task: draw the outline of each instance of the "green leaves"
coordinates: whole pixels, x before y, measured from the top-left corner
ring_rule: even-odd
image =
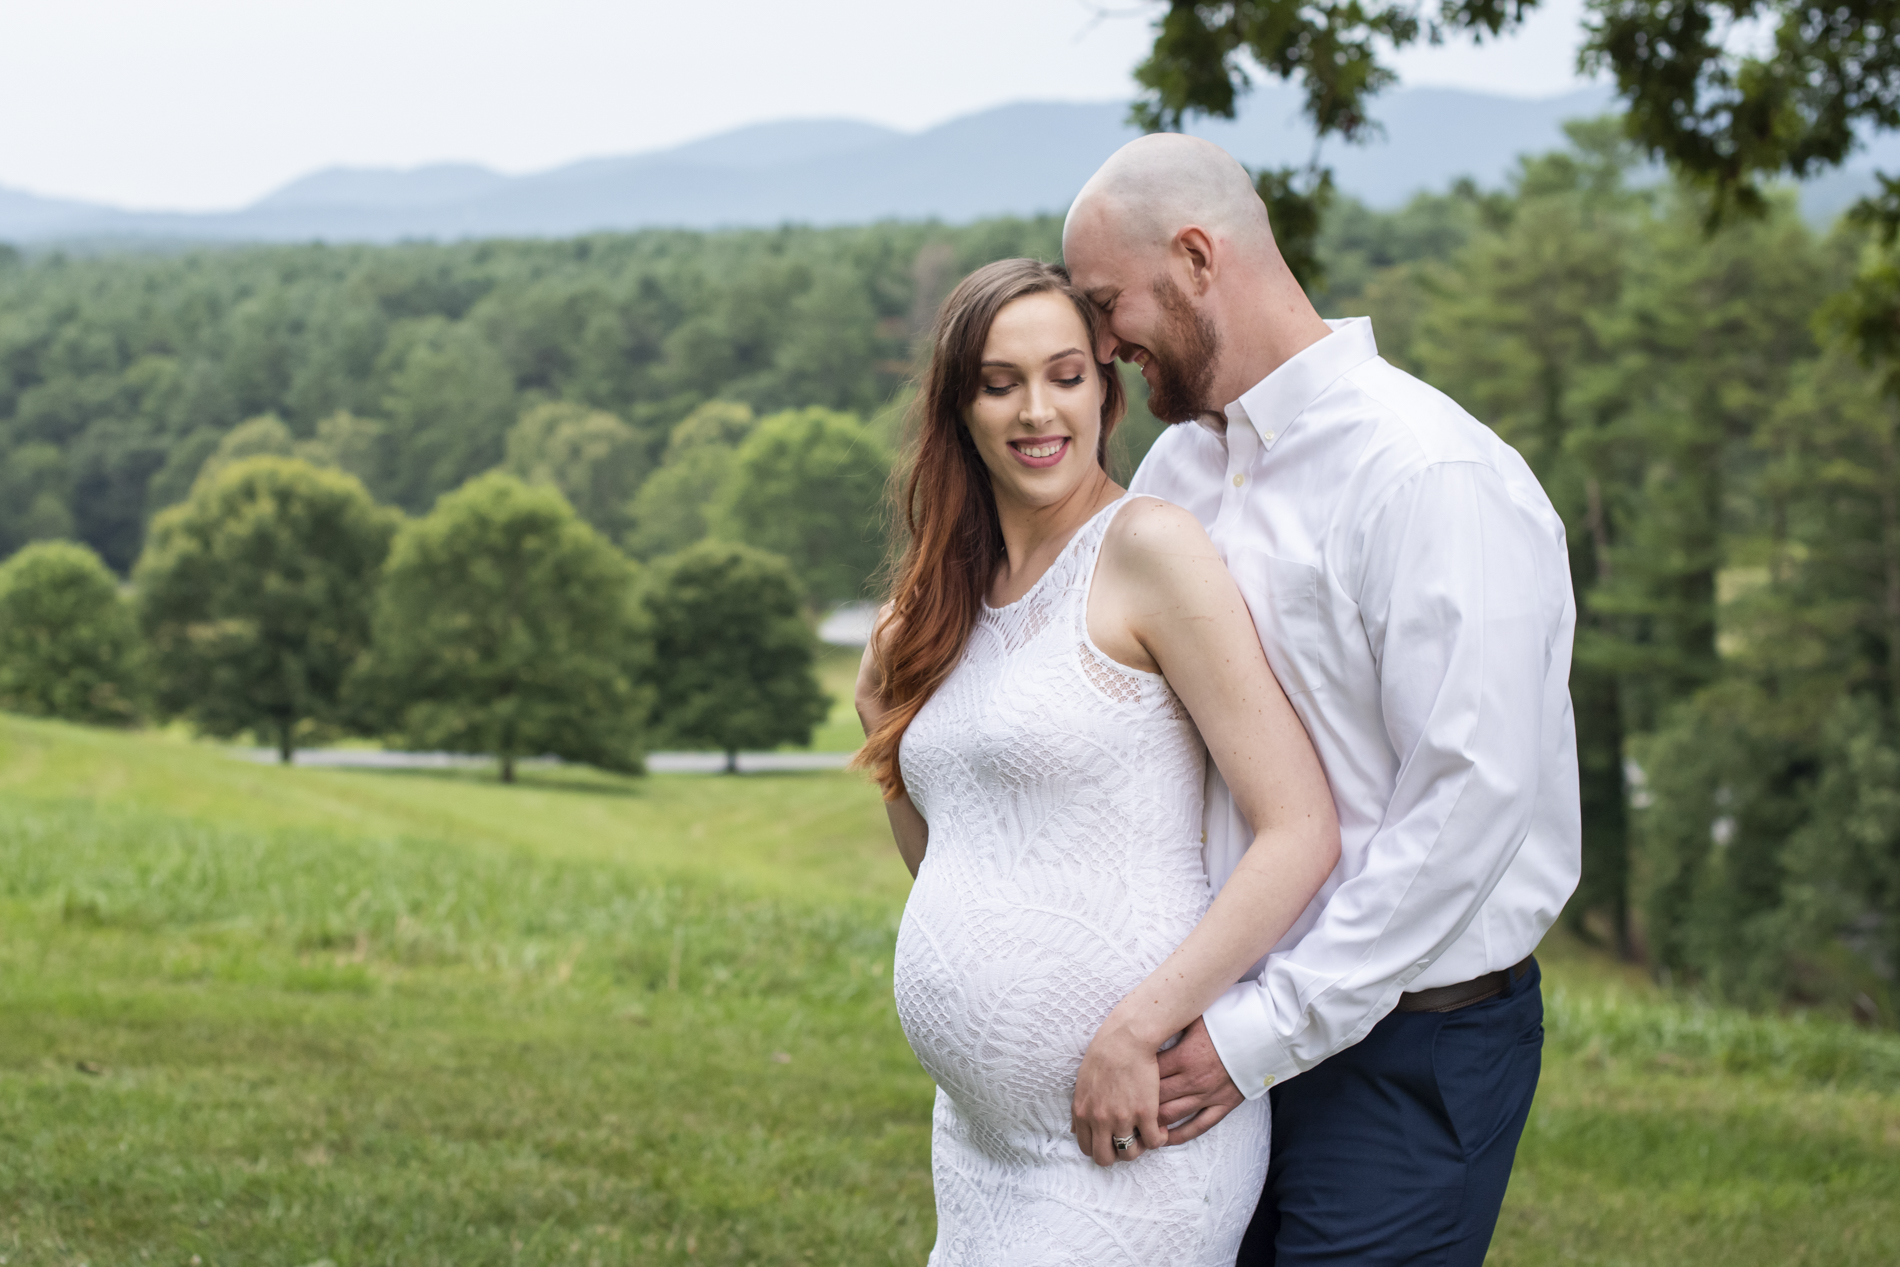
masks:
[[[637,567],[577,514],[557,488],[494,471],[441,498],[431,514],[412,523],[373,503],[355,478],[287,457],[244,457],[207,470],[187,503],[160,514],[136,574],[140,619],[151,653],[160,710],[220,737],[251,730],[272,737],[287,762],[301,736],[347,730],[384,735],[405,746],[497,755],[509,781],[520,758],[548,754],[613,770],[638,770],[656,694],[672,741],[734,749],[807,742],[828,704],[813,677],[813,641],[797,576],[781,557],[738,545],[704,544],[669,560],[642,602]],[[783,415],[753,433],[748,409],[721,404],[698,411],[678,430],[675,461],[713,452],[739,476],[721,485],[750,498],[751,518],[727,505],[725,517],[747,530],[775,531],[819,573],[836,563],[829,531],[880,487],[883,457],[853,417],[817,410]],[[20,610],[0,631],[0,700],[29,711],[118,720],[129,692],[130,623],[114,644],[107,619],[119,601],[109,573],[80,546],[29,549],[0,573],[0,614]],[[553,406],[524,422],[515,456],[525,464],[578,437],[573,463],[546,474],[580,479],[600,473],[586,443],[628,444],[629,428],[600,413]],[[288,442],[274,418],[251,429],[270,443]],[[746,443],[750,472],[726,440],[751,433]],[[64,637],[61,660],[44,654]]]
[[[798,584],[782,558],[746,546],[706,542],[656,564],[643,601],[652,622],[656,728],[663,742],[694,748],[712,747],[729,753],[809,742],[813,728],[825,717],[829,703],[813,675],[815,637],[805,619]]]
[[[374,503],[356,478],[289,458],[257,457],[237,461],[200,486],[187,503],[160,514],[135,572],[141,625],[150,651],[160,712],[183,717],[212,735],[229,736],[250,728],[272,738],[288,762],[300,724],[343,722],[343,679],[368,643],[370,608],[380,569],[401,516]]]
[[[135,563],[154,513],[184,500],[209,457],[248,419],[276,416],[291,440],[249,434],[220,460],[271,452],[351,471],[379,499],[420,515],[442,494],[509,458],[507,438],[525,414],[553,405],[614,416],[639,437],[631,447],[610,440],[602,464],[620,473],[600,480],[553,472],[595,462],[595,442],[548,438],[567,458],[537,449],[517,471],[530,481],[550,476],[592,525],[625,540],[626,500],[658,461],[666,430],[708,401],[737,402],[761,415],[811,405],[874,416],[911,375],[914,346],[949,287],[965,272],[1002,256],[1058,256],[1060,220],[1054,216],[956,226],[923,223],[698,233],[658,230],[564,240],[356,246],[239,247],[208,253],[34,257],[0,269],[0,559],[30,541],[65,536],[85,541],[121,574]],[[695,507],[693,532],[633,548],[649,558],[701,538],[705,527]]]
[[[884,557],[882,506],[891,458],[880,430],[849,413],[817,408],[783,411],[755,423],[748,407],[716,400],[700,407],[674,428],[664,463],[641,487],[630,508],[629,550],[645,559],[676,552],[705,539],[742,542],[768,550],[789,560],[804,596],[818,604],[861,597]]]
[[[1255,172],[1256,189],[1266,207],[1276,242],[1287,265],[1301,285],[1311,293],[1323,289],[1328,279],[1319,248],[1322,224],[1334,193],[1330,169],[1314,167],[1305,171],[1289,167]]]
[[[586,522],[608,538],[618,538],[627,528],[627,503],[647,472],[649,444],[641,434],[610,413],[567,402],[553,402],[530,409],[508,434],[504,468],[525,482],[556,487]]]
[[[1305,110],[1321,137],[1335,135],[1358,142],[1376,128],[1365,111],[1368,98],[1397,80],[1395,74],[1377,60],[1380,46],[1401,47],[1416,40],[1423,29],[1416,4],[1365,5],[1358,0],[1311,4],[1285,0],[1241,0],[1225,3],[1174,0],[1159,22],[1153,52],[1135,69],[1135,78],[1147,91],[1136,105],[1135,121],[1152,130],[1177,128],[1190,112],[1233,118],[1238,97],[1249,85],[1245,60],[1281,78],[1301,77],[1306,95]],[[1493,33],[1505,22],[1502,9],[1487,3],[1448,12],[1440,19],[1445,26],[1492,22]],[[1511,22],[1529,5],[1512,6]]]
[[[47,542],[26,547],[0,566],[0,710],[96,724],[125,724],[136,720],[142,689],[138,661],[137,632],[130,607],[119,595],[117,581],[92,550],[69,542]]]
[[[1173,0],[1156,23],[1154,47],[1133,73],[1144,91],[1131,108],[1131,121],[1147,130],[1178,130],[1191,115],[1235,118],[1239,98],[1250,86],[1249,65],[1282,79],[1299,79],[1305,94],[1303,108],[1321,143],[1333,136],[1355,144],[1379,132],[1368,111],[1371,98],[1398,79],[1380,59],[1380,50],[1402,48],[1425,35],[1434,45],[1452,30],[1496,34],[1518,24],[1537,0],[1465,0],[1443,6],[1428,21],[1416,3],[1366,4],[1358,0],[1225,0]],[[1320,163],[1318,147],[1305,169],[1283,168],[1254,173],[1282,252],[1293,274],[1310,293],[1326,284],[1318,249],[1320,225],[1333,193],[1331,171]]]
[[[1627,107],[1624,127],[1639,147],[1706,195],[1705,224],[1712,228],[1734,210],[1757,216],[1768,210],[1765,183],[1785,174],[1802,180],[1840,165],[1872,131],[1900,128],[1900,0],[1850,0],[1829,6],[1795,0],[1591,0],[1580,66],[1613,75]],[[1173,0],[1155,23],[1155,44],[1134,75],[1144,90],[1130,117],[1147,130],[1178,129],[1192,115],[1233,118],[1252,69],[1301,84],[1317,140],[1365,141],[1378,130],[1368,111],[1371,98],[1397,80],[1383,56],[1423,39],[1435,45],[1460,34],[1479,42],[1520,25],[1539,0],[1449,0],[1431,10],[1419,3],[1366,4],[1359,0]],[[1299,189],[1292,168],[1257,175],[1288,264],[1310,291],[1323,284],[1314,249],[1316,226],[1331,187],[1317,147]],[[1891,238],[1900,226],[1900,196],[1892,176],[1882,176],[1882,193],[1859,204],[1857,214]],[[1772,45],[1753,51],[1736,34],[1753,23],[1774,23]]]
[[[75,522],[66,497],[69,484],[66,459],[57,446],[39,441],[20,445],[0,461],[0,554],[8,553],[29,542],[70,536]]]
[[[681,550],[705,538],[708,531],[707,511],[715,503],[733,468],[736,447],[754,427],[753,410],[744,404],[714,400],[700,406],[672,429],[663,464],[640,486],[627,511],[631,524],[626,539],[630,552],[645,560]]]
[[[1840,164],[1857,146],[1862,128],[1900,128],[1900,5],[1893,0],[1855,0],[1823,6],[1796,0],[1593,0],[1581,62],[1586,69],[1610,70],[1627,105],[1630,136],[1711,195],[1712,222],[1731,209],[1757,213],[1764,208],[1762,181],[1785,172],[1801,179]],[[1747,53],[1733,37],[1734,28],[1751,21],[1775,22],[1772,47]]]
[[[514,378],[494,348],[474,328],[435,316],[397,326],[381,358],[389,387],[380,407],[390,422],[395,466],[389,473],[388,497],[414,514],[426,509],[436,496],[502,460],[505,435],[516,411]]]
[[[880,437],[854,415],[814,408],[779,413],[761,420],[736,451],[709,517],[714,536],[771,550],[787,559],[808,597],[823,604],[862,597],[886,550],[881,511],[891,461]]]
[[[352,696],[407,744],[425,748],[493,754],[501,759],[504,781],[512,780],[517,758],[545,753],[620,771],[640,767],[648,695],[641,683],[649,644],[634,594],[635,568],[609,542],[580,520],[556,490],[530,487],[498,471],[481,477],[441,499],[429,515],[406,526],[393,547],[376,607],[374,651],[352,682]]]
[[[1886,767],[1864,753],[1891,740],[1885,719],[1853,746],[1825,738],[1836,711],[1891,696],[1900,671],[1900,509],[1894,406],[1846,350],[1821,344],[1814,317],[1849,262],[1810,233],[1788,198],[1709,232],[1705,191],[1681,183],[1630,189],[1634,150],[1599,122],[1572,127],[1572,151],[1525,160],[1507,208],[1426,273],[1408,352],[1425,377],[1495,429],[1526,458],[1566,522],[1579,619],[1571,682],[1583,800],[1584,880],[1566,916],[1575,928],[1590,924],[1667,972],[1737,998],[1764,1003],[1793,993],[1845,1007],[1860,969],[1843,933],[1894,918],[1869,855],[1811,844],[1840,837],[1837,817],[1858,800],[1884,806]],[[1855,894],[1855,904],[1820,903],[1820,894]]]

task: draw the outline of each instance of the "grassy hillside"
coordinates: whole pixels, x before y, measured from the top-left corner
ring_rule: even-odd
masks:
[[[512,789],[472,775],[259,768],[185,742],[0,718],[0,1258],[8,1264],[225,1263],[921,1263],[932,1233],[928,1162],[929,1083],[908,1054],[889,1002],[889,957],[906,879],[885,841],[876,796],[850,775],[619,778],[532,770]],[[1636,976],[1558,944],[1547,951],[1551,1054],[1492,1262],[1870,1264],[1900,1260],[1890,1181],[1900,1160],[1900,1041],[1834,1026],[1700,1009],[1658,997]]]

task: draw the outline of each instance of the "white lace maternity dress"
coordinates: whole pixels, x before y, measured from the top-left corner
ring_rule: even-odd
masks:
[[[1094,648],[1086,629],[1087,596],[1103,539],[1125,496],[1080,528],[1052,567],[1020,600],[1001,608],[984,607],[961,662],[910,725],[899,754],[909,794],[929,825],[928,848],[903,916],[893,970],[897,1008],[911,1046],[938,1086],[932,1139],[938,1230],[931,1267],[1143,1264],[1231,1264],[1261,1191],[1269,1145],[1268,1101],[1255,1098],[1196,1141],[1102,1169],[1081,1154],[1069,1129],[1075,1077],[1088,1044],[1110,1010],[1172,952],[1202,917],[1210,898],[1200,845],[1205,748],[1164,678],[1122,667]]]

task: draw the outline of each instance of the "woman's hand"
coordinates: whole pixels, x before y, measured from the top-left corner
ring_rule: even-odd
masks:
[[[1160,1044],[1137,1035],[1121,1016],[1119,1007],[1105,1022],[1091,1042],[1078,1073],[1072,1105],[1072,1128],[1082,1152],[1104,1167],[1139,1157],[1146,1149],[1163,1146],[1169,1137],[1158,1121],[1160,1086],[1157,1055]],[[1116,1150],[1113,1139],[1133,1135],[1139,1137],[1125,1149]]]

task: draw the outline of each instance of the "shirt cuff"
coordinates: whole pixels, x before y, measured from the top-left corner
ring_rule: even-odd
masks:
[[[1267,993],[1256,981],[1244,981],[1229,988],[1209,1006],[1203,1016],[1207,1031],[1230,1078],[1249,1101],[1265,1094],[1267,1090],[1301,1072],[1274,1032]]]

